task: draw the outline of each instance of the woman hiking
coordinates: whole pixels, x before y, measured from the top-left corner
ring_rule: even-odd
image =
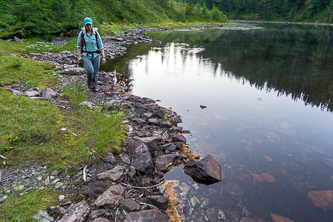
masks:
[[[97,33],[97,28],[93,28],[93,23],[91,18],[87,17],[84,19],[84,23],[85,27],[81,31],[78,36],[77,45],[78,58],[79,62],[83,61],[87,76],[87,80],[86,81],[89,89],[92,89],[93,92],[97,92],[98,76],[98,72],[100,64],[100,52],[102,55],[102,63],[104,64],[106,61],[105,57],[105,53],[102,41],[100,36],[98,32]]]

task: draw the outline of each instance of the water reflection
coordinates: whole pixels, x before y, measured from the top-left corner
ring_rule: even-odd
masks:
[[[273,213],[298,221],[331,221],[332,215],[331,202],[326,206],[315,208],[309,198],[312,191],[333,189],[333,153],[332,146],[333,122],[332,113],[321,111],[318,107],[332,112],[332,76],[331,29],[314,28],[310,30],[295,26],[291,27],[277,26],[272,28],[228,30],[213,29],[207,30],[195,30],[188,32],[171,32],[149,33],[150,37],[164,41],[162,45],[143,44],[130,47],[126,56],[115,61],[111,61],[102,68],[126,74],[121,78],[127,83],[130,93],[161,100],[161,106],[171,107],[183,117],[183,127],[191,131],[192,135],[187,137],[191,149],[202,156],[208,153],[215,157],[223,167],[225,179],[221,182],[208,186],[195,183],[191,178],[183,174],[181,167],[167,174],[167,179],[178,179],[176,188],[183,206],[189,210],[179,212],[189,221],[217,221],[224,217],[230,221],[238,221],[242,218],[257,218],[252,221],[270,221]],[[206,105],[207,109],[201,109],[199,105]]]

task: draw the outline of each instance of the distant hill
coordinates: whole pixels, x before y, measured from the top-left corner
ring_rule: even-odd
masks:
[[[222,22],[226,22],[226,16],[219,10],[215,6],[208,10],[205,4],[194,4],[181,1],[177,2],[173,0],[0,0],[0,34],[17,31],[32,36],[41,36],[45,38],[50,38],[50,36],[55,35],[67,30],[76,29],[83,26],[83,19],[88,16],[92,18],[96,27],[103,23],[110,24],[125,24],[136,23],[140,24],[170,22],[184,22],[205,21],[209,22],[213,21]]]

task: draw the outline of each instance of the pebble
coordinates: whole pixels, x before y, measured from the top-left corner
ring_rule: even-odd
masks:
[[[60,203],[61,202],[65,199],[65,196],[63,195],[59,195],[58,199]]]

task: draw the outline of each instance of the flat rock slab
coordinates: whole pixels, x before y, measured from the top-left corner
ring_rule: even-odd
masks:
[[[101,173],[97,175],[97,178],[100,180],[107,179],[111,179],[112,181],[116,181],[122,177],[123,175],[123,167],[121,166],[117,166],[112,169]]]
[[[120,203],[126,210],[130,212],[137,211],[141,209],[140,204],[135,201],[131,199],[123,199],[119,201],[119,205]]]
[[[83,222],[86,218],[89,213],[90,213],[90,209],[88,205],[85,201],[82,201],[76,204],[72,204],[67,210],[67,213],[57,222]]]
[[[147,197],[146,201],[151,204],[163,210],[166,210],[168,206],[168,198],[164,196],[150,196],[148,197]]]
[[[139,222],[137,221],[144,222],[170,222],[170,220],[167,215],[166,215],[162,212],[159,210],[155,209],[151,209],[151,210],[140,211],[138,212],[134,212],[127,214],[126,218],[125,218],[124,222]]]
[[[109,222],[109,220],[105,218],[97,218],[92,221],[94,222]]]
[[[164,172],[167,171],[169,166],[172,165],[174,158],[175,160],[176,155],[174,154],[170,154],[166,155],[158,156],[155,161],[155,170],[158,171]]]
[[[122,195],[125,191],[127,189],[123,186],[119,184],[112,186],[101,195],[97,198],[94,204],[97,207],[99,207],[107,205],[115,205],[123,198]]]
[[[324,190],[322,191],[312,191],[307,194],[308,198],[310,199],[312,203],[315,207],[319,207],[325,209],[333,209],[333,190]]]
[[[222,168],[220,164],[211,156],[207,155],[202,158],[202,159],[198,160],[192,159],[185,164],[184,170],[186,173],[200,180],[209,182],[215,182],[220,181],[222,180],[221,176]]]
[[[270,215],[272,219],[272,221],[270,222],[294,222],[294,221],[288,218],[272,213]]]

